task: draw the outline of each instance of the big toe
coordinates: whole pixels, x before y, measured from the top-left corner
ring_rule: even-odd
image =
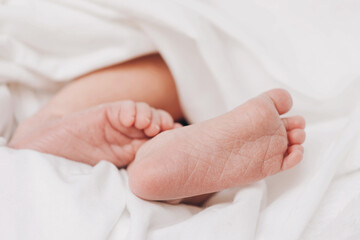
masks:
[[[275,106],[279,114],[283,114],[287,112],[291,109],[293,102],[292,103],[292,98],[288,91],[287,91],[283,89],[272,89],[272,90],[265,92],[264,95],[265,95],[271,99]]]

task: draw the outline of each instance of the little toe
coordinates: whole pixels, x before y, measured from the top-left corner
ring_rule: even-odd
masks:
[[[305,119],[301,116],[293,116],[295,117],[283,118],[282,121],[287,131],[289,131],[293,129],[304,129],[305,127]]]
[[[164,131],[169,130],[174,128],[174,121],[170,114],[167,112],[163,110],[157,110],[160,116],[161,122],[161,130]]]
[[[115,145],[111,145],[111,150],[116,154],[116,158],[111,158],[105,159],[111,162],[118,167],[124,167],[130,164],[135,158],[136,153],[141,146],[146,142],[146,139],[136,139],[125,145],[120,146],[116,144]]]
[[[287,112],[291,109],[293,103],[292,102],[292,98],[290,94],[286,90],[282,89],[274,89],[263,93],[267,96],[272,100],[279,114],[283,114]]]
[[[135,120],[136,112],[136,106],[134,102],[129,100],[127,101],[125,101],[121,102],[121,103],[120,122],[126,127],[130,127],[134,124]]]
[[[174,129],[180,128],[184,126],[183,125],[179,123],[174,123]]]
[[[304,149],[303,148],[301,145],[293,145],[288,149],[288,153],[285,157],[283,161],[282,168],[280,169],[284,170],[287,170],[293,167],[299,163],[303,158]]]
[[[136,112],[135,127],[138,129],[144,129],[148,127],[149,127],[150,123],[151,123],[152,113],[151,107],[147,104],[143,102],[140,102],[136,103]]]
[[[288,140],[290,145],[296,144],[300,144],[304,143],[306,136],[305,131],[302,129],[295,129],[288,132],[287,133]]]
[[[161,122],[161,119],[159,114],[156,109],[152,109],[152,120],[150,126],[144,130],[144,132],[148,137],[152,137],[158,134],[161,130],[160,126]]]
[[[290,153],[296,150],[298,151],[302,151],[300,152],[304,153],[304,147],[302,145],[297,144],[289,146],[288,151],[286,152]]]

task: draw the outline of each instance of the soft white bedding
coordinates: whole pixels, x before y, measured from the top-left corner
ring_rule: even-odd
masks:
[[[0,146],[0,239],[267,239],[360,239],[360,233],[360,34],[360,3],[356,0],[341,1],[315,0],[292,1],[282,0],[224,0],[220,1],[188,0],[117,1],[113,0],[2,0],[0,4],[0,116],[0,142],[5,143],[18,123],[33,113],[58,89],[66,82],[87,72],[142,55],[158,51],[162,54],[175,77],[186,114],[193,123],[218,115],[269,88],[284,87],[293,94],[295,105],[291,114],[303,114],[307,120],[307,135],[305,159],[298,167],[260,182],[218,193],[202,208],[182,205],[176,206],[143,201],[132,195],[128,188],[126,172],[104,161],[93,167],[28,150],[16,151]]]

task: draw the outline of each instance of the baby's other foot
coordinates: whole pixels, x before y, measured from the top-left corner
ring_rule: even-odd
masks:
[[[162,133],[145,144],[139,151],[134,162],[128,167],[130,187],[135,194],[145,199],[152,200],[170,200],[184,198],[219,191],[224,189],[249,183],[262,179],[268,176],[293,167],[302,160],[304,150],[301,144],[305,141],[305,120],[300,116],[282,118],[281,115],[289,111],[292,105],[291,96],[286,91],[279,89],[274,89],[254,98],[230,112],[216,118],[200,123]]]
[[[63,157],[69,159],[94,165],[101,160],[107,160],[119,167],[125,166],[135,159],[135,154],[142,144],[159,133],[177,127],[169,113],[150,107],[147,103],[128,101],[121,101],[102,105],[85,110],[70,114],[61,118],[45,122],[42,126],[35,127],[25,123],[18,128],[17,131],[9,145],[10,147],[20,149],[30,149]],[[35,129],[29,133],[30,127]]]

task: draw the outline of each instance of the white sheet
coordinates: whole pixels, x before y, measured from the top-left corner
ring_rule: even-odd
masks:
[[[145,1],[85,0],[81,1],[65,0],[39,1],[31,0],[8,0],[0,2],[0,133],[7,140],[16,123],[31,115],[64,83],[82,74],[141,55],[157,51],[163,55],[175,77],[186,114],[192,122],[198,122],[226,111],[264,90],[275,87],[285,87],[293,94],[295,105],[292,114],[304,114],[308,122],[305,160],[293,169],[260,182],[219,193],[209,201],[204,209],[182,205],[176,206],[143,201],[132,195],[128,188],[126,173],[118,170],[106,161],[92,167],[32,151],[15,151],[4,147],[0,148],[0,239],[255,239],[360,239],[360,233],[360,160],[360,112],[359,108],[360,72],[360,3],[355,0],[342,1],[314,0],[295,1],[277,0],[229,0],[215,1],[159,0]]]

